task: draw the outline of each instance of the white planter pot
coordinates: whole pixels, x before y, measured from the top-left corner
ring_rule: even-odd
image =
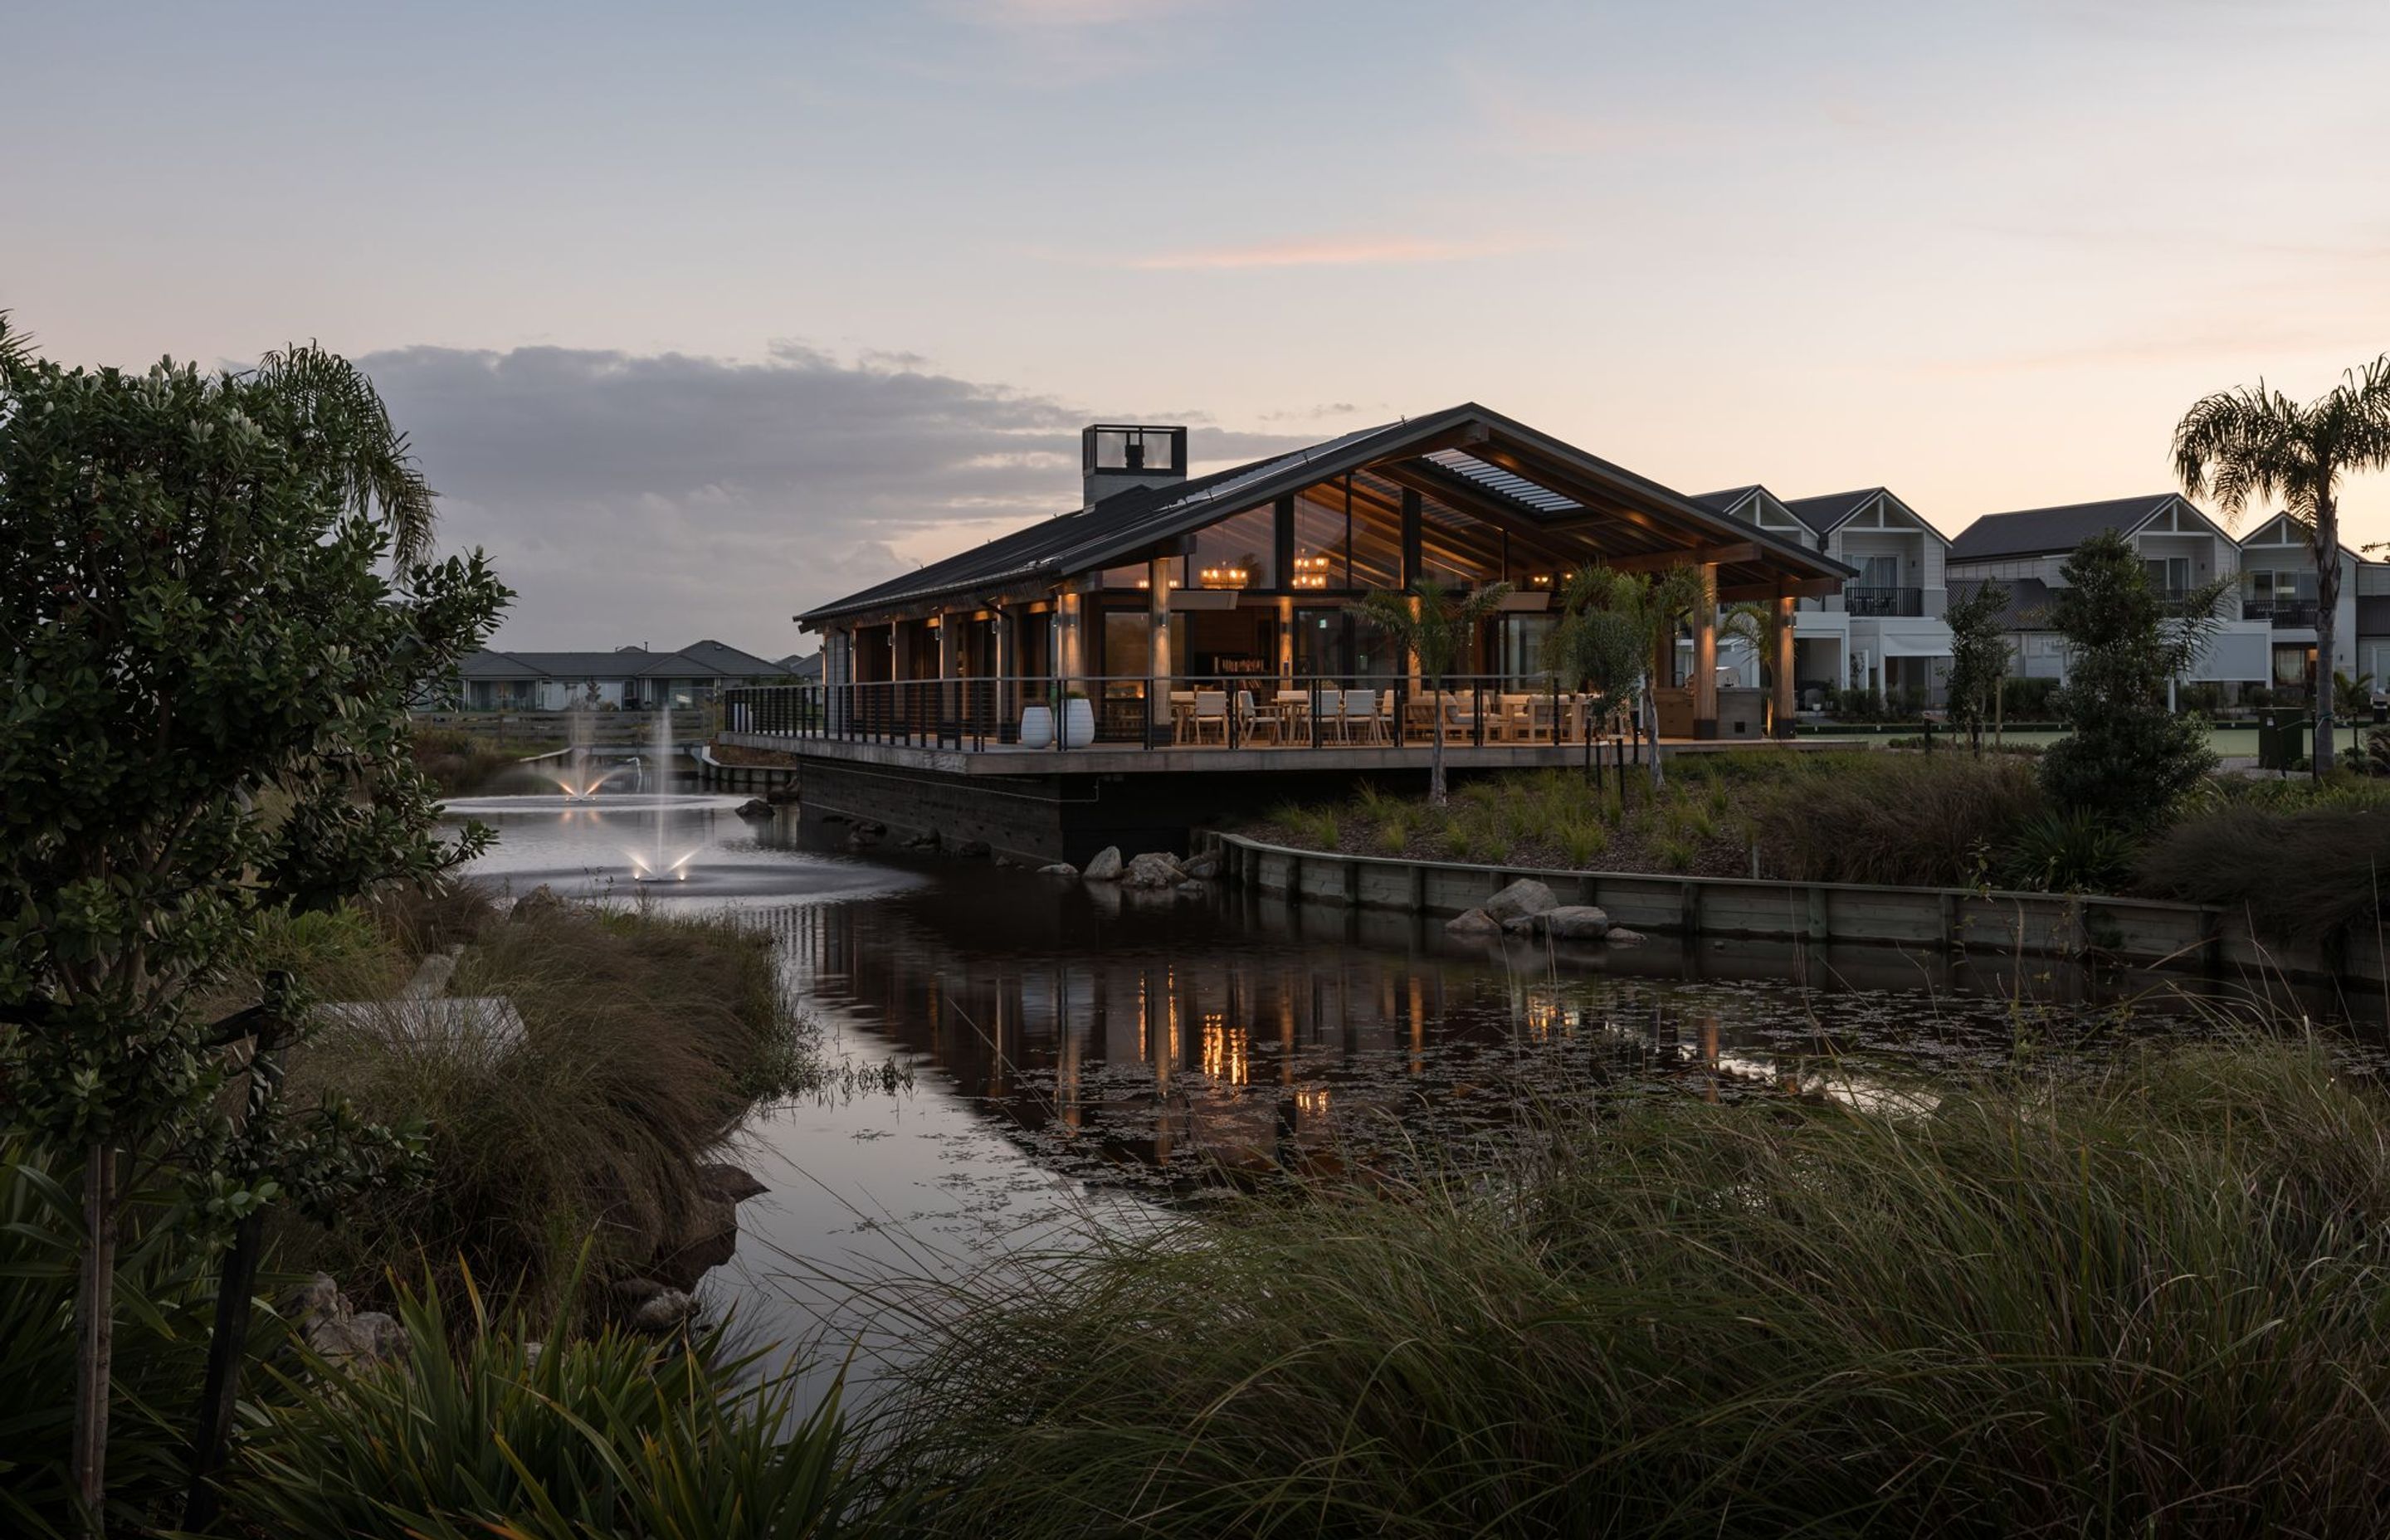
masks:
[[[1085,699],[1068,699],[1065,703],[1064,729],[1066,749],[1087,748],[1095,739],[1095,724],[1091,702]]]
[[[1043,749],[1050,747],[1053,741],[1054,725],[1051,707],[1041,704],[1024,706],[1020,731],[1020,742],[1023,748]]]

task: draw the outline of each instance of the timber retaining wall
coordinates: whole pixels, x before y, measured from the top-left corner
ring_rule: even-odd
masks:
[[[2083,958],[2221,977],[2236,973],[2379,986],[2388,975],[2380,936],[2355,937],[2344,945],[2283,945],[2257,938],[2242,916],[2211,906],[2101,895],[1903,887],[1499,866],[1304,851],[1217,831],[1203,831],[1194,843],[1219,852],[1226,881],[1292,899],[1442,917],[1466,912],[1516,879],[1531,878],[1548,884],[1561,902],[1598,905],[1621,927],[1680,935],[1790,940],[1817,944],[1858,943]]]

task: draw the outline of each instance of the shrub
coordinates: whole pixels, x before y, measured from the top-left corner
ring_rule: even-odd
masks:
[[[2293,1046],[2178,1050],[2079,1082],[2024,1081],[1945,1096],[1927,1116],[1862,1115],[1834,1102],[1549,1109],[1535,1153],[1494,1181],[1458,1174],[1379,1199],[1252,1201],[1227,1219],[1095,1237],[1086,1264],[1009,1275],[970,1293],[891,1300],[932,1346],[886,1424],[891,1479],[922,1495],[906,1533],[969,1536],[1609,1534],[2365,1534],[2390,1503],[2390,1336],[2379,1328],[2390,1193],[2390,1114],[2315,1050]]]
[[[721,1358],[717,1338],[662,1343],[607,1331],[585,1340],[530,1344],[519,1321],[493,1322],[474,1294],[471,1319],[451,1324],[437,1290],[401,1296],[396,1310],[417,1350],[404,1365],[344,1373],[316,1366],[311,1378],[280,1377],[283,1403],[268,1409],[248,1441],[231,1504],[251,1523],[274,1534],[387,1540],[485,1540],[494,1534],[527,1540],[800,1540],[834,1534],[848,1496],[848,1458],[836,1392],[801,1417],[787,1380],[740,1387],[753,1358]]]
[[[1796,880],[1964,886],[1975,879],[1980,849],[2003,850],[2013,830],[2045,808],[2031,765],[2002,755],[1982,758],[1955,752],[1926,755],[1864,753],[1803,756],[1775,783],[1752,787],[1749,796],[1753,831],[1769,870]]]
[[[2071,731],[2040,760],[2041,783],[2054,802],[2125,826],[2153,827],[2217,763],[2201,723],[2165,710],[2166,683],[2188,670],[2205,646],[2200,628],[2177,616],[2151,587],[2142,561],[2126,537],[2111,530],[2081,542],[2063,565],[2065,585],[2054,590],[2049,610],[2052,624],[2065,638],[2071,672],[2056,700]]]
[[[2136,843],[2130,835],[2095,815],[2077,809],[2045,812],[2017,827],[2003,868],[2003,879],[2015,888],[2073,892],[2114,892],[2130,881]]]
[[[2390,880],[2390,818],[2373,794],[2341,792],[2331,802],[2286,812],[2248,804],[2227,805],[2183,820],[2153,840],[2139,858],[2138,888],[2150,896],[2214,905],[2242,913],[2259,933],[2282,941],[2329,941],[2383,921],[2383,892]]]

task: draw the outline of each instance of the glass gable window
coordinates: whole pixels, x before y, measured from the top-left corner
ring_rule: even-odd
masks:
[[[1269,589],[1275,587],[1273,565],[1277,545],[1275,507],[1265,506],[1237,514],[1198,532],[1191,563],[1194,587],[1208,589]]]
[[[1350,533],[1344,484],[1341,481],[1308,490],[1294,501],[1292,568],[1286,585],[1296,593],[1351,588],[1349,552]]]

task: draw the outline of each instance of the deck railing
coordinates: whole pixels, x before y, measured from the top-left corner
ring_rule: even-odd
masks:
[[[2317,623],[2318,601],[2312,598],[2268,599],[2247,598],[2242,605],[2243,620],[2268,620],[2276,629],[2311,627]]]
[[[723,731],[765,738],[875,743],[973,751],[1074,751],[1094,747],[1243,749],[1419,748],[1433,742],[1440,717],[1447,746],[1594,745],[1640,740],[1628,711],[1540,681],[1497,675],[1451,676],[1438,692],[1406,678],[1345,674],[1168,681],[1161,712],[1153,710],[1156,682],[1145,677],[970,677],[728,688],[721,699]]]
[[[1921,617],[1923,613],[1922,589],[1919,587],[1845,585],[1842,596],[1846,612],[1857,617]]]

